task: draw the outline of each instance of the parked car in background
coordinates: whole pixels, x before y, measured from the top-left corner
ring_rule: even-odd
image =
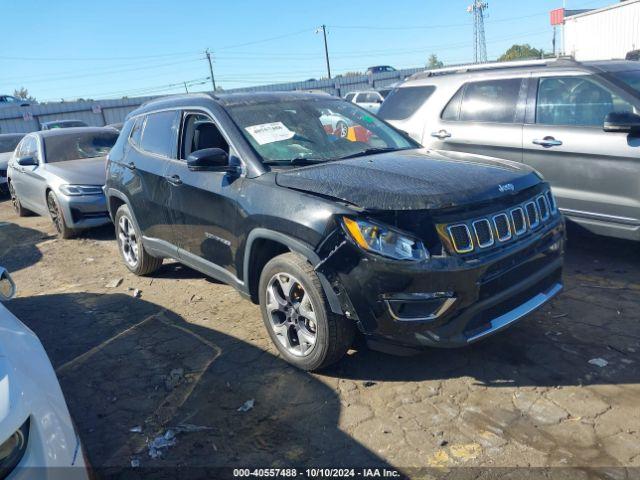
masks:
[[[362,91],[350,92],[346,94],[345,99],[350,102],[354,103],[367,110],[373,113],[377,113],[381,105],[385,98],[378,92],[374,90],[370,91]]]
[[[625,59],[627,60],[631,60],[636,61],[640,60],[640,49],[638,50],[629,51],[626,55]]]
[[[24,136],[25,134],[21,133],[19,134],[0,134],[0,194],[4,194],[8,191],[7,186],[7,173],[8,163],[17,145]]]
[[[83,121],[77,120],[54,120],[56,121],[43,122],[41,125],[41,130],[48,130],[64,128],[85,127],[89,125]]]
[[[76,432],[54,370],[42,345],[36,335],[13,315],[2,303],[11,299],[15,293],[15,285],[6,269],[0,267],[0,360],[0,371],[2,375],[2,387],[0,391],[0,475],[11,480],[23,480],[35,478],[63,478],[73,480],[89,479],[79,436]]]
[[[23,216],[31,212],[50,217],[59,235],[63,238],[69,238],[75,234],[77,230],[99,226],[110,222],[102,186],[105,180],[105,166],[106,156],[118,138],[118,131],[104,127],[83,127],[35,132],[26,135],[17,147],[9,163],[8,174],[9,190],[14,208],[19,216]]]
[[[339,360],[350,347],[357,329],[374,348],[385,349],[464,346],[510,326],[560,292],[564,244],[564,224],[547,184],[531,169],[523,165],[469,154],[431,152],[363,109],[335,97],[295,93],[250,93],[246,94],[195,94],[152,100],[130,114],[108,160],[105,190],[121,256],[129,271],[148,276],[160,267],[164,258],[172,258],[231,285],[260,306],[266,329],[285,360],[305,370],[317,370]],[[324,120],[329,112],[368,132],[366,139],[347,138],[328,132]]]
[[[560,208],[569,218],[595,233],[640,241],[640,95],[640,64],[632,61],[577,62],[567,58],[490,64],[442,69],[416,74],[389,95],[379,112],[380,117],[408,133],[426,147],[442,150],[478,153],[524,163],[542,173],[552,186]]]
[[[31,105],[30,101],[18,98],[14,96],[8,95],[4,95],[0,94],[0,108],[11,107],[22,107]]]
[[[386,65],[383,65],[379,66],[373,66],[368,68],[366,72],[368,74],[372,74],[390,72],[394,72],[397,70],[396,69],[390,66]]]

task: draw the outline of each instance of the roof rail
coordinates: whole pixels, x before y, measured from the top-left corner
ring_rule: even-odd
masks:
[[[464,64],[435,69],[427,70],[413,74],[409,79],[418,79],[431,77],[431,76],[470,72],[494,69],[500,69],[515,68],[533,66],[542,66],[558,62],[579,63],[571,56],[562,56],[543,59],[532,59],[511,61],[499,62],[492,62],[472,64]]]

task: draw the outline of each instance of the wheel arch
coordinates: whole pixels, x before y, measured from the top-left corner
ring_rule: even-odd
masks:
[[[243,278],[247,292],[254,303],[258,303],[258,285],[261,272],[264,266],[269,260],[282,253],[291,252],[299,253],[314,267],[320,263],[321,259],[311,246],[280,232],[262,228],[256,228],[250,232],[246,242],[243,266]],[[342,316],[343,312],[338,298],[326,277],[321,273],[316,271],[332,311]]]
[[[108,211],[112,221],[115,221],[115,215],[118,209],[124,204],[125,204],[131,209],[129,202],[126,196],[121,192],[112,188],[108,188],[106,194],[107,192],[107,205]]]

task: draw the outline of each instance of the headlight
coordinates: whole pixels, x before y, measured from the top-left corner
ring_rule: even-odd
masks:
[[[65,195],[69,196],[92,195],[99,195],[103,194],[102,188],[101,186],[81,185],[63,185],[58,189]]]
[[[27,421],[4,442],[0,446],[0,478],[6,478],[16,467],[22,459],[26,450],[29,436],[29,418]]]
[[[347,217],[343,217],[343,223],[346,230],[351,237],[361,248],[381,255],[399,260],[423,260],[429,258],[429,254],[421,241],[397,230],[387,226],[360,219],[355,220]]]

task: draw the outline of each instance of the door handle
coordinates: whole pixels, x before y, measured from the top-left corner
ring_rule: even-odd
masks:
[[[431,136],[438,139],[443,140],[452,136],[451,133],[443,129],[440,130],[436,132],[431,132]]]
[[[181,184],[183,183],[181,179],[178,175],[172,175],[170,176],[165,176],[165,179],[171,184],[175,186],[183,185]]]
[[[135,170],[136,168],[135,164],[134,162],[130,162],[124,166],[127,166],[125,167],[131,170]]]
[[[564,143],[560,140],[556,140],[553,136],[547,136],[542,139],[534,139],[532,143],[538,145],[545,147],[560,146]]]

